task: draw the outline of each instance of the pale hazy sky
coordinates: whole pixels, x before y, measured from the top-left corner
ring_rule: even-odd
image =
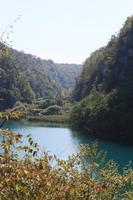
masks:
[[[106,45],[112,35],[117,33],[123,24],[127,17],[133,15],[133,0],[9,0],[0,0],[1,9],[0,14],[0,34],[5,29],[8,24],[12,21],[20,14],[22,15],[21,20],[15,24],[13,29],[14,33],[10,37],[13,41],[13,48],[19,50],[23,50],[27,53],[30,53],[45,59],[51,59],[57,62],[78,63],[82,63],[88,57],[90,53],[94,51],[100,47]]]

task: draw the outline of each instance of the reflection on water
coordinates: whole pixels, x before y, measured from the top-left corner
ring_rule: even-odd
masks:
[[[57,155],[58,156],[63,159],[65,159],[70,155],[76,152],[77,152],[78,148],[80,144],[85,144],[95,142],[97,141],[100,149],[107,151],[107,159],[116,161],[122,167],[128,163],[129,161],[133,161],[133,146],[122,145],[107,141],[101,140],[99,140],[95,138],[90,137],[89,134],[86,134],[82,132],[73,131],[73,130],[67,127],[57,126],[57,124],[51,124],[24,122],[7,122],[6,127],[11,129],[13,131],[21,133],[24,137],[24,142],[26,146],[26,135],[30,133],[31,133],[34,140],[35,141],[39,144],[41,151],[45,150]]]

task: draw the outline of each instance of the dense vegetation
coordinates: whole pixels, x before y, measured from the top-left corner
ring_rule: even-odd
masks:
[[[19,105],[23,106],[22,105],[26,108],[25,113],[22,117],[23,117],[30,121],[36,121],[51,122],[64,123],[68,123],[71,110],[72,105],[71,103],[66,101],[64,102],[63,103],[57,100],[53,99],[49,100],[51,99],[41,100],[36,101],[32,104],[29,105],[25,104]]]
[[[133,139],[132,128],[133,130],[133,17],[128,18],[123,27],[120,31],[117,36],[112,36],[108,44],[104,47],[96,51],[85,61],[82,73],[77,82],[74,94],[74,99],[79,101],[75,106],[72,114],[71,119],[73,123],[76,127],[83,127],[90,130],[94,134],[96,134],[105,138],[113,138],[121,140],[128,140]]]
[[[68,160],[59,160],[56,155],[51,155],[46,152],[39,152],[38,144],[33,141],[31,135],[28,136],[29,146],[23,146],[22,135],[13,133],[8,130],[0,129],[0,196],[0,200],[14,199],[39,200],[45,199],[50,200],[60,199],[81,200],[100,200],[119,200],[117,199],[128,200],[133,199],[133,171],[130,164],[126,166],[120,175],[116,162],[111,161],[104,163],[105,153],[102,151],[98,151],[96,144],[81,146],[79,153],[68,157]],[[78,101],[74,107],[71,117],[72,122],[77,127],[83,127],[90,130],[94,134],[102,134],[106,137],[125,138],[132,138],[133,106],[133,71],[132,67],[133,59],[133,16],[126,21],[126,22],[117,37],[113,36],[107,46],[93,53],[90,58],[86,60],[83,71],[77,82],[74,94],[74,99]],[[9,49],[7,54],[1,51],[0,58],[0,110],[12,107],[15,103],[15,107],[7,112],[0,112],[1,123],[0,128],[1,128],[6,120],[19,118],[24,115],[28,115],[28,111],[33,118],[37,114],[51,117],[52,115],[56,117],[63,112],[68,113],[70,104],[64,106],[60,100],[61,92],[60,88],[67,89],[74,86],[73,79],[78,72],[74,70],[70,66],[69,71],[65,71],[65,65],[61,65],[55,64],[58,70],[55,70],[53,61],[43,61],[39,58]],[[31,101],[35,103],[29,105],[24,102],[31,103]],[[44,62],[49,66],[45,67]],[[50,101],[51,94],[53,99]],[[64,79],[61,78],[64,74]],[[68,79],[72,81],[67,82]]]
[[[99,152],[96,144],[91,145],[81,146],[79,153],[76,155],[69,156],[68,160],[62,160],[58,159],[55,155],[51,155],[46,152],[43,152],[39,155],[37,142],[35,144],[30,135],[28,136],[29,146],[24,146],[21,142],[22,136],[19,134],[14,134],[7,130],[0,130],[0,135],[1,139],[0,146],[0,199],[2,200],[13,199],[17,200],[22,199],[31,200],[42,200],[47,199],[53,200],[57,199],[82,200],[106,200],[119,200],[117,199],[125,200],[129,200],[133,199],[133,171],[129,165],[125,168],[121,174],[118,171],[118,167],[115,162],[111,161],[105,164],[103,161],[106,154],[102,151]],[[86,162],[86,159],[89,159],[89,162]],[[22,158],[20,160],[20,154]]]
[[[81,69],[81,65],[67,64],[57,64],[55,63],[51,60],[43,60],[32,55],[21,52],[15,51],[17,50],[10,49],[10,54],[21,74],[29,83],[32,89],[38,98],[39,97],[47,97],[49,96],[53,98],[60,94],[63,89],[67,89],[72,88],[75,86],[75,80],[76,78],[79,74]]]
[[[52,79],[54,79],[60,84],[61,88],[66,89],[73,89],[75,87],[75,83],[76,81],[75,77],[77,78],[81,73],[82,66],[81,65],[73,64],[57,64],[56,62],[56,67],[54,66],[52,67],[51,65],[49,68],[49,74]]]
[[[33,97],[34,99],[34,94],[31,88],[29,83],[22,77],[20,75],[17,68],[14,63],[10,57],[10,56],[3,54],[1,54],[0,57],[0,110],[5,109],[9,107],[12,107],[14,104],[18,99],[22,101],[29,102]]]
[[[50,60],[42,60],[32,55],[26,54],[22,52],[19,52],[11,48],[6,47],[7,55],[1,53],[0,58],[0,100],[1,98],[0,106],[0,110],[12,107],[16,101],[27,102],[31,103],[33,99],[37,99],[41,97],[41,98],[48,99],[52,98],[61,101],[61,99],[71,94],[71,90],[74,86],[76,77],[79,74],[81,67],[80,65],[62,64],[56,64]]]

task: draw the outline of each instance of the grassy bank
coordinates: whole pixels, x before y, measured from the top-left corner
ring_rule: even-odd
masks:
[[[62,123],[67,124],[69,121],[69,115],[42,115],[40,116],[27,116],[27,120],[32,121],[39,121],[43,122],[58,123]]]

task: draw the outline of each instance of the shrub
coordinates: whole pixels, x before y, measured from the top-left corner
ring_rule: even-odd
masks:
[[[43,100],[42,99],[39,103],[38,101],[38,108],[43,109],[49,108],[48,107],[53,105],[56,104],[56,100],[51,99],[53,100],[47,99]]]
[[[46,115],[49,115],[60,114],[61,110],[61,107],[57,105],[52,105],[54,106],[49,106],[45,112]]]
[[[99,152],[96,144],[87,145],[81,146],[79,153],[69,156],[68,160],[62,160],[58,159],[55,155],[50,156],[47,152],[43,152],[39,157],[38,154],[38,144],[33,142],[31,135],[28,135],[29,146],[22,146],[21,140],[22,136],[19,134],[14,134],[7,130],[0,130],[1,141],[0,144],[1,151],[0,152],[0,199],[3,200],[12,199],[17,200],[21,199],[30,200],[42,200],[47,199],[53,200],[57,199],[84,200],[112,200],[112,199],[116,200],[120,199],[127,200],[133,199],[133,171],[129,164],[124,170],[122,174],[119,174],[117,164],[111,161],[103,165],[102,163],[105,155],[105,153],[101,151]],[[24,151],[22,159],[19,158],[20,154],[21,151]],[[87,163],[86,159],[87,157],[89,161]]]

